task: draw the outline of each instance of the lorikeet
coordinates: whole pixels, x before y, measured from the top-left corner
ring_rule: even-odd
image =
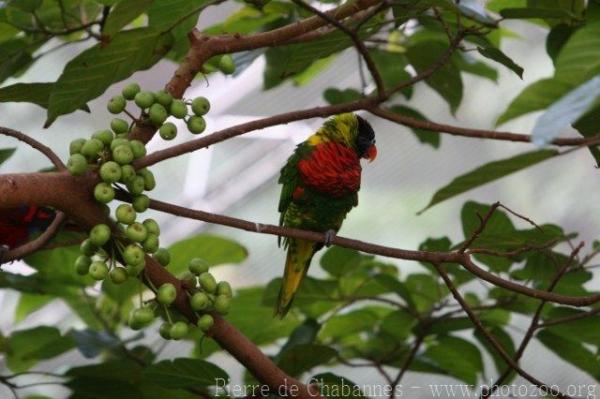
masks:
[[[36,233],[44,231],[51,223],[56,213],[51,209],[34,206],[27,206],[25,205],[17,208],[0,209],[0,248],[4,247],[4,250],[15,248],[29,241],[31,236]],[[2,254],[0,249],[0,255]]]
[[[330,238],[339,230],[348,212],[358,204],[358,193],[361,181],[361,172],[360,157],[373,161],[377,154],[374,131],[368,122],[355,114],[348,113],[338,115],[330,119],[314,134],[305,141],[299,144],[281,171],[279,183],[283,185],[279,203],[280,225],[327,233]],[[313,256],[324,244],[298,239],[285,238],[283,246],[288,249],[284,275],[275,313],[282,318],[287,313],[302,279],[306,274]]]

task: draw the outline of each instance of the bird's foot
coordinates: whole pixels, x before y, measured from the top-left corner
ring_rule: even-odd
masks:
[[[331,229],[325,232],[325,237],[324,244],[326,247],[330,247],[332,244],[333,239],[336,237],[336,231]]]
[[[4,262],[4,258],[5,254],[9,251],[9,247],[5,245],[0,245],[0,267]]]

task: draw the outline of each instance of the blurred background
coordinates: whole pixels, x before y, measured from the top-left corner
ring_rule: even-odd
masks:
[[[462,240],[460,210],[466,199],[487,203],[498,201],[540,223],[555,223],[570,231],[580,232],[579,238],[589,244],[597,237],[600,214],[596,210],[600,197],[593,182],[598,178],[593,159],[585,149],[554,159],[443,203],[417,217],[416,212],[425,206],[434,192],[457,176],[485,163],[532,149],[532,145],[459,138],[443,135],[440,149],[421,144],[409,130],[366,114],[376,132],[379,154],[376,162],[364,165],[360,204],[346,220],[339,235],[414,250],[428,237],[448,236],[454,241]],[[235,216],[256,222],[278,224],[277,204],[279,198],[278,173],[297,143],[302,141],[322,124],[322,119],[313,119],[259,131],[153,166],[158,184],[152,197],[183,206]],[[219,74],[196,80],[185,97],[206,96],[211,102],[211,112],[207,115],[208,133],[251,119],[326,104],[321,94],[325,87],[359,87],[357,55],[353,50],[347,50],[330,65],[327,70],[300,88],[289,82],[267,92],[262,89],[263,57],[254,58],[241,73],[228,77]],[[544,47],[546,30],[532,24],[516,23],[506,25],[519,36],[503,41],[502,50],[526,69],[523,80],[500,66],[498,83],[463,74],[465,93],[463,103],[454,117],[450,113],[447,105],[434,91],[418,83],[411,104],[433,121],[492,130],[496,119],[515,95],[531,82],[552,74],[552,66]],[[177,67],[172,63],[164,61],[112,87],[101,97],[89,103],[92,113],[77,112],[60,118],[48,129],[43,129],[45,110],[32,105],[0,103],[0,125],[22,131],[45,143],[66,160],[69,141],[106,127],[111,117],[105,106],[108,99],[119,92],[126,83],[136,81],[145,89],[159,90]],[[200,231],[229,237],[248,248],[249,256],[243,264],[215,268],[216,277],[232,282],[234,288],[264,284],[282,273],[285,254],[277,246],[275,237],[210,225],[149,211],[161,224],[163,246]],[[44,323],[55,324],[66,331],[79,322],[62,303],[54,302],[15,324],[14,317],[18,294],[3,290],[0,294],[0,328],[3,334]],[[541,379],[565,387],[569,384],[594,384],[593,380],[565,363],[535,342],[527,350],[522,366]],[[42,82],[55,80],[73,54],[73,48],[53,52],[17,80],[11,78],[6,85],[18,82]],[[32,171],[49,166],[45,158],[30,148],[0,136],[0,148],[17,147],[17,152],[2,167],[1,173]],[[42,364],[40,368],[54,371],[91,361],[72,351],[66,355]],[[222,20],[236,6],[228,4],[210,8],[201,16],[200,27],[206,27]],[[359,384],[375,384],[384,382],[375,371],[342,368],[342,372]],[[453,379],[408,372],[403,381],[404,386],[426,386],[431,382],[448,383]],[[537,115],[531,114],[502,126],[502,130],[529,133]],[[186,356],[190,351],[190,345],[170,342],[161,357]],[[58,398],[65,396],[67,392],[48,385],[22,391],[23,397],[36,392]],[[231,374],[238,383],[242,372],[236,362],[224,354],[212,356],[222,367],[241,371]],[[513,318],[509,331],[518,342],[526,326],[525,319]],[[416,263],[393,261],[404,275],[420,269]],[[33,271],[21,262],[2,266],[8,270],[26,274]],[[410,390],[411,398],[431,398],[429,389]],[[486,383],[496,378],[494,368],[486,357]],[[154,140],[148,146],[149,152],[165,147],[167,142]],[[160,338],[148,336],[143,340],[158,345]],[[315,260],[311,272],[317,276],[321,273]],[[0,357],[0,374],[9,373]],[[598,286],[598,273],[588,286]],[[527,228],[521,221],[514,220],[518,227]],[[0,397],[7,397],[8,393],[0,388]],[[175,142],[190,138],[182,134]]]

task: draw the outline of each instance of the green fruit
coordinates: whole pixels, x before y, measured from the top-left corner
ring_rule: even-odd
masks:
[[[133,140],[130,142],[130,146],[134,156],[134,160],[142,157],[147,154],[146,153],[146,149],[144,143],[138,140]]]
[[[215,293],[217,288],[217,283],[213,275],[208,272],[204,272],[198,276],[199,281],[201,286],[206,292],[211,293]]]
[[[158,290],[156,296],[157,301],[161,304],[165,305],[169,305],[175,301],[177,295],[177,291],[174,285],[170,283],[166,283],[161,285]]]
[[[142,263],[138,265],[133,265],[127,264],[125,268],[128,276],[134,277],[138,276],[140,272],[144,269],[145,265],[146,264]]]
[[[208,332],[212,327],[214,324],[214,319],[211,315],[207,314],[204,314],[199,318],[197,322],[197,326],[204,332]]]
[[[117,146],[121,145],[125,145],[129,146],[129,140],[125,138],[117,137],[111,142],[110,147],[111,151],[113,151]]]
[[[92,243],[92,242],[89,238],[87,239],[86,239],[81,243],[80,248],[81,253],[89,257],[94,255],[98,250],[98,247]]]
[[[159,248],[159,239],[158,235],[151,233],[147,234],[147,238],[143,241],[142,245],[144,250],[148,253],[152,253],[156,252]]]
[[[112,156],[114,160],[121,165],[129,164],[133,161],[134,157],[133,151],[129,145],[122,144],[117,146],[112,152]]]
[[[193,258],[189,263],[188,267],[189,271],[196,275],[199,275],[208,271],[209,269],[209,264],[204,260],[200,258]]]
[[[138,175],[142,176],[144,180],[144,186],[145,190],[149,191],[153,190],[156,186],[156,183],[155,178],[152,172],[145,168],[138,171]]]
[[[178,321],[171,326],[170,331],[170,335],[171,339],[176,340],[183,338],[188,334],[189,330],[187,323],[186,323],[182,321]]]
[[[80,275],[84,275],[88,274],[91,263],[91,259],[88,256],[82,255],[76,259],[75,264],[76,272]]]
[[[204,97],[197,97],[192,101],[191,108],[195,115],[200,116],[205,115],[210,109],[210,104],[209,100]]]
[[[203,132],[204,131],[206,127],[206,123],[204,119],[200,116],[193,116],[188,119],[187,124],[188,129],[191,133],[195,134],[199,134]]]
[[[195,311],[200,311],[205,309],[209,307],[210,303],[210,300],[206,294],[202,292],[198,292],[194,294],[190,300],[190,304],[191,308]]]
[[[217,295],[223,296],[232,297],[232,289],[230,284],[226,281],[222,281],[218,283],[217,288]]]
[[[153,103],[149,110],[149,118],[152,123],[157,126],[159,126],[163,124],[168,117],[169,116],[167,111],[164,106],[161,105],[157,103]]]
[[[94,196],[97,201],[103,203],[107,203],[113,200],[115,196],[115,191],[112,186],[108,183],[103,182],[96,185],[94,189]]]
[[[171,259],[169,250],[165,248],[159,248],[152,256],[157,262],[163,266],[167,266],[170,262],[170,258]]]
[[[122,223],[128,225],[136,221],[135,220],[137,215],[135,211],[131,205],[127,204],[121,204],[116,208],[115,215],[117,220]]]
[[[154,102],[154,94],[151,92],[145,91],[141,91],[135,95],[134,100],[135,103],[139,108],[144,109],[151,107],[151,106]]]
[[[93,262],[92,262],[89,268],[89,273],[92,278],[98,281],[103,280],[107,277],[108,273],[108,268],[105,262],[95,261]]]
[[[77,176],[85,174],[88,168],[87,160],[83,155],[79,154],[74,154],[70,156],[70,157],[67,163],[67,168],[71,174]]]
[[[91,136],[101,141],[105,146],[109,146],[113,139],[114,139],[114,135],[112,131],[108,130],[101,130],[96,132]]]
[[[143,177],[141,176],[135,175],[133,179],[126,182],[127,187],[131,195],[138,195],[142,194],[145,188],[145,182]]]
[[[136,330],[141,330],[144,326],[144,324],[138,321],[133,317],[133,313],[130,314],[130,315],[127,323],[131,329]]]
[[[158,103],[165,107],[168,107],[172,103],[173,99],[172,95],[166,91],[162,90],[155,93],[155,98]]]
[[[100,176],[104,182],[109,183],[116,182],[120,180],[122,175],[122,171],[120,165],[113,161],[109,161],[102,164],[100,168]]]
[[[135,211],[138,212],[143,212],[148,209],[150,201],[149,197],[145,195],[141,194],[133,198],[132,205]]]
[[[147,238],[148,234],[146,228],[140,223],[133,223],[127,227],[126,232],[126,237],[135,242],[143,242]]]
[[[138,246],[134,244],[130,244],[124,249],[123,254],[123,259],[127,265],[131,265],[135,266],[143,264],[145,255],[143,250]]]
[[[136,83],[130,83],[123,88],[122,93],[123,97],[128,100],[130,100],[134,99],[136,95],[141,91],[140,86]]]
[[[197,281],[196,276],[189,272],[185,272],[181,277],[180,279],[182,280],[184,287],[188,288],[189,289],[195,288],[197,285]]]
[[[225,74],[231,74],[235,72],[236,67],[232,57],[228,54],[224,54],[220,59],[218,65],[219,70],[220,70]]]
[[[109,227],[105,224],[99,224],[94,226],[90,232],[89,239],[94,246],[100,247],[106,244],[109,240],[111,236],[111,231]]]
[[[170,106],[169,110],[170,114],[176,118],[181,119],[185,118],[187,116],[187,112],[188,112],[187,106],[183,100],[173,100],[173,101]]]
[[[126,104],[126,101],[125,97],[121,95],[118,95],[113,97],[108,101],[107,108],[110,113],[115,114],[121,113],[125,108]]]
[[[229,296],[219,295],[218,295],[214,303],[214,307],[217,312],[223,315],[227,314],[229,311],[231,302],[231,298]]]
[[[115,134],[120,134],[127,133],[129,130],[129,126],[128,122],[122,119],[118,118],[115,118],[111,120],[110,126],[112,130]]]
[[[80,138],[75,140],[74,140],[70,142],[69,149],[69,154],[71,155],[80,153],[82,148],[86,141],[86,139]]]
[[[126,269],[122,267],[115,267],[110,271],[109,276],[111,280],[114,284],[121,284],[125,282],[128,278],[128,274]]]
[[[154,320],[155,317],[154,312],[150,307],[144,307],[136,309],[132,312],[132,316],[135,321],[144,325],[146,325],[150,323]]]
[[[171,140],[175,138],[177,134],[177,130],[176,125],[171,122],[166,122],[160,127],[159,131],[159,135],[165,140]]]
[[[87,140],[81,148],[81,154],[85,156],[89,159],[96,159],[102,150],[104,146],[103,142],[95,138],[94,138]]]
[[[133,180],[137,175],[135,169],[130,165],[123,165],[121,168],[121,178],[120,180],[125,183],[129,183],[128,182]]]
[[[170,333],[171,325],[168,323],[162,323],[159,329],[159,333],[161,337],[167,340],[171,339]]]
[[[160,234],[160,228],[157,222],[153,219],[147,219],[143,221],[143,224],[146,228],[149,234],[153,234],[158,235]]]

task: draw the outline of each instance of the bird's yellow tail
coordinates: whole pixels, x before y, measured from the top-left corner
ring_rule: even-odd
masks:
[[[303,278],[306,274],[310,265],[311,260],[315,252],[315,245],[313,242],[299,239],[290,239],[287,255],[284,275],[279,293],[277,305],[275,311],[276,315],[282,318],[286,315],[289,310],[295,295]]]

